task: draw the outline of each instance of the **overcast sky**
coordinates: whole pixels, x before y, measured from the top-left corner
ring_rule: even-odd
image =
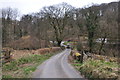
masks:
[[[19,10],[21,14],[26,14],[34,12],[36,12],[40,11],[41,8],[45,6],[49,6],[54,4],[58,4],[64,2],[65,2],[73,6],[78,8],[79,6],[80,8],[86,6],[87,5],[91,5],[89,4],[93,3],[97,4],[95,3],[99,4],[103,3],[107,3],[115,1],[119,1],[117,0],[0,0],[0,8],[10,7],[13,8],[18,8],[18,10]]]

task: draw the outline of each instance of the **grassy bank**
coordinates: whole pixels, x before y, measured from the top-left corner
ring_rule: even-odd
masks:
[[[120,65],[118,63],[114,62],[108,62],[103,60],[99,60],[90,59],[86,60],[84,63],[80,64],[78,61],[74,60],[72,64],[77,70],[81,72],[81,74],[82,74],[87,78],[90,80],[98,80],[100,78],[104,79],[107,78],[114,78],[114,80],[117,80],[119,78],[120,72],[118,69],[120,68]]]
[[[32,54],[28,56],[20,58],[21,59],[18,59],[6,64],[3,64],[2,73],[3,71],[2,76],[4,78],[30,78],[31,74],[31,73],[35,71],[38,65],[39,65],[43,62],[48,59],[56,53],[50,53],[48,54],[41,55],[39,54]]]

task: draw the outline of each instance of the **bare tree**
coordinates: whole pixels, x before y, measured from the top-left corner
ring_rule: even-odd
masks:
[[[48,18],[46,19],[48,19],[50,24],[54,30],[55,34],[55,37],[58,43],[58,45],[59,47],[62,40],[63,40],[65,36],[64,37],[63,30],[64,30],[67,23],[67,20],[69,16],[68,17],[68,12],[72,10],[70,9],[74,8],[72,6],[65,3],[61,3],[63,4],[53,5],[55,6],[44,7],[42,11],[41,11],[44,15],[44,16]]]
[[[99,37],[103,38],[103,39],[100,46],[99,50],[99,54],[101,54],[101,52],[103,48],[103,47],[105,44],[105,39],[108,39],[110,44],[111,40],[112,42],[116,42],[114,41],[116,40],[118,35],[118,31],[116,30],[118,30],[117,19],[118,12],[117,5],[116,5],[112,7],[108,7],[104,12],[102,11],[101,15],[102,15],[99,21],[100,26],[98,30],[98,33]]]
[[[2,39],[3,43],[3,47],[5,43],[6,44],[12,40],[14,40],[15,35],[14,31],[15,33],[15,29],[14,25],[16,25],[16,19],[18,15],[18,10],[17,9],[13,9],[8,7],[9,8],[3,8],[2,11],[2,22],[3,28],[2,26],[3,34],[2,32],[3,38],[2,37],[3,41]]]
[[[22,31],[22,36],[29,35],[31,34],[32,30],[32,23],[33,19],[32,15],[26,14],[28,15],[23,15],[20,21],[21,33]]]

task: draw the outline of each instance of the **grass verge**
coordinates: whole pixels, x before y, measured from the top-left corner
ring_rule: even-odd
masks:
[[[21,57],[23,58],[18,59],[6,64],[3,64],[2,71],[2,77],[5,78],[30,78],[31,74],[31,73],[35,71],[38,65],[39,65],[43,62],[48,59],[56,53],[50,53],[48,54],[41,55],[39,54],[32,54],[26,57]]]

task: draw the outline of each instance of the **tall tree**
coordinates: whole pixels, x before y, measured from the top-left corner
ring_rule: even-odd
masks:
[[[60,46],[61,41],[63,40],[65,36],[64,36],[63,32],[67,23],[67,19],[70,17],[68,15],[69,11],[70,11],[74,8],[72,6],[67,4],[68,3],[61,3],[63,4],[53,5],[55,6],[44,7],[42,11],[41,11],[44,15],[44,16],[48,18],[46,19],[48,19],[51,26],[54,30],[55,34],[56,41],[58,42],[58,46]]]
[[[8,43],[12,40],[14,40],[15,36],[14,32],[15,30],[14,24],[15,26],[16,24],[16,19],[18,16],[18,10],[17,9],[13,9],[9,7],[7,8],[3,8],[2,11],[2,30],[3,30],[2,34],[3,38],[2,36],[3,46]]]
[[[98,25],[98,18],[99,14],[97,8],[94,6],[87,8],[85,12],[85,18],[86,22],[85,23],[87,28],[88,34],[88,41],[89,51],[92,52],[93,50],[94,44],[94,40],[96,29]]]

